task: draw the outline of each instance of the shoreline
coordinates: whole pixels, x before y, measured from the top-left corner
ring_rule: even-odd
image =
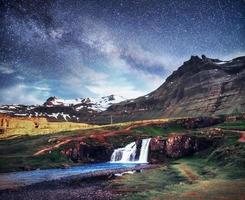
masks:
[[[140,165],[132,167],[124,168],[113,169],[109,169],[92,172],[82,173],[78,175],[73,175],[52,180],[43,181],[35,183],[26,184],[24,183],[19,185],[15,183],[5,184],[0,185],[0,193],[5,191],[12,190],[21,190],[21,189],[26,187],[42,185],[59,184],[68,184],[75,181],[85,181],[93,179],[100,179],[101,177],[108,178],[112,177],[116,174],[125,173],[123,172],[132,171],[137,171],[146,169],[150,169],[159,167],[159,165],[147,164],[145,165]]]

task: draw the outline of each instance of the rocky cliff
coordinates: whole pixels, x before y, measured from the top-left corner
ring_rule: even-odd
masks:
[[[156,90],[145,96],[136,99],[115,104],[111,106],[104,112],[100,114],[98,121],[109,118],[107,116],[113,115],[114,121],[123,121],[155,118],[164,117],[174,117],[205,116],[227,114],[241,112],[245,112],[245,57],[239,57],[229,61],[222,61],[215,59],[207,58],[204,54],[201,58],[197,56],[193,56],[169,76],[163,84]]]

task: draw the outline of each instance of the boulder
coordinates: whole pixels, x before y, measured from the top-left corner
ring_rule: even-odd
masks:
[[[187,156],[193,154],[196,150],[197,149],[196,145],[196,141],[194,137],[193,136],[178,134],[173,134],[169,136],[166,142],[166,154],[168,157],[179,158],[185,156]]]

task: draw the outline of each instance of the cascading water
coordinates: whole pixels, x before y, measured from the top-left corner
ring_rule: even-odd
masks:
[[[147,138],[149,139],[143,139],[142,142],[140,152],[139,159],[136,159],[136,156],[137,146],[136,142],[133,142],[127,145],[123,148],[121,148],[115,149],[111,157],[111,162],[114,163],[114,162],[121,163],[147,163],[148,158],[148,154],[149,146],[151,138]]]

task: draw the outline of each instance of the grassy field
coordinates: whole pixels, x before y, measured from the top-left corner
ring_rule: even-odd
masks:
[[[125,193],[124,200],[143,200],[147,199],[151,200],[170,199],[170,200],[174,199],[211,199],[215,200],[222,199],[243,200],[245,193],[245,144],[238,142],[239,135],[231,133],[228,137],[227,135],[224,140],[212,147],[193,156],[177,160],[173,160],[160,168],[143,171],[142,173],[136,173],[133,175],[125,175],[110,182],[110,186],[117,192]]]
[[[118,130],[122,129],[126,127],[133,126],[146,123],[163,123],[167,122],[172,119],[160,119],[148,120],[134,121],[104,125],[92,125],[83,123],[65,122],[49,122],[44,118],[29,118],[20,118],[14,117],[16,118],[12,118],[8,119],[8,126],[4,124],[0,126],[0,140],[3,139],[10,139],[15,137],[19,137],[24,135],[28,135],[32,136],[39,135],[62,133],[66,131],[67,132],[71,133],[72,131],[79,130],[88,130],[92,129],[94,130],[98,129],[103,130]]]
[[[27,127],[27,131],[26,135],[23,128],[15,133],[10,132],[0,139],[0,172],[16,171],[40,168],[45,168],[60,167],[68,165],[78,165],[68,159],[59,152],[65,148],[65,145],[42,155],[38,156],[32,156],[39,150],[56,144],[67,139],[74,139],[80,137],[88,137],[93,134],[94,135],[100,135],[106,132],[123,130],[125,127],[133,126],[144,123],[163,123],[167,121],[166,119],[158,119],[160,120],[137,121],[133,122],[119,123],[111,125],[97,126],[88,126],[81,128],[77,130],[63,131],[53,132],[41,132],[42,129],[35,130],[31,133],[28,133],[32,130]],[[113,135],[107,138],[107,142],[111,143],[116,147],[122,147],[138,138],[144,138],[151,137],[151,132],[145,133],[138,132],[136,131],[132,131],[132,134],[119,134]],[[96,140],[86,139],[86,143],[90,144],[96,142]],[[74,123],[67,122],[63,127],[69,126]],[[61,122],[51,122],[49,123],[62,124]],[[77,126],[75,129],[79,128],[79,124]]]
[[[214,199],[221,199],[227,195],[231,199],[239,199],[238,196],[244,194],[245,168],[245,144],[237,141],[241,135],[236,132],[229,130],[240,130],[245,124],[242,120],[238,122],[227,122],[214,126],[220,128],[225,131],[222,139],[217,142],[207,150],[200,152],[191,157],[170,161],[159,168],[155,169],[146,170],[141,173],[136,173],[133,175],[127,175],[113,180],[109,185],[115,192],[119,192],[125,194],[124,199],[208,199],[212,199],[208,194],[213,195]],[[68,138],[73,138],[94,135],[100,135],[106,132],[122,130],[129,126],[133,126],[139,122],[124,123],[80,130],[64,131],[56,133],[27,135],[19,135],[16,137],[5,138],[0,140],[0,172],[16,171],[40,168],[48,168],[77,165],[59,152],[65,147],[58,148],[39,156],[32,156],[41,148],[48,147]],[[106,138],[106,141],[117,146],[124,146],[130,142],[140,138],[144,138],[158,136],[166,136],[172,132],[179,133],[186,132],[197,135],[200,133],[204,134],[209,128],[190,130],[177,126],[163,126],[158,124],[148,125],[144,122],[142,127],[133,127],[129,133],[125,134],[116,134]],[[87,143],[95,141],[86,139]],[[166,122],[162,119],[162,123]]]
[[[159,136],[166,136],[170,133],[188,132],[186,131],[189,131],[183,128],[184,127],[176,126],[172,126],[174,125],[163,127],[159,125],[151,125],[153,126],[138,127],[132,130],[134,131],[141,134],[145,134],[152,137]]]
[[[160,200],[164,199],[175,200],[180,199],[189,200],[206,199],[217,200],[222,199],[231,200],[243,200],[245,195],[245,144],[238,141],[241,135],[236,132],[228,130],[242,130],[245,124],[244,120],[236,122],[226,122],[215,126],[224,130],[224,134],[222,138],[216,142],[209,148],[197,153],[193,156],[175,160],[171,160],[163,165],[159,168],[147,170],[133,175],[125,175],[111,181],[109,185],[114,191],[124,194],[123,200]],[[145,134],[150,132],[152,136],[168,134],[172,132],[185,132],[191,130],[184,130],[179,127],[168,127],[164,130],[158,126],[151,126],[147,127],[140,127],[133,130]],[[205,134],[205,130],[208,134],[208,128],[203,129],[193,130],[189,133],[197,135],[200,133]]]

